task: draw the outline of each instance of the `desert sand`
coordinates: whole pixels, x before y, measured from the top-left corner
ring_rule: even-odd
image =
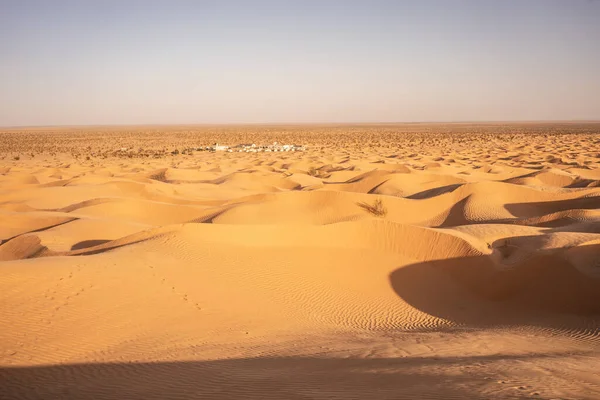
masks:
[[[0,134],[0,399],[401,399],[529,398],[600,399],[600,123],[445,124],[270,126],[4,128]],[[306,144],[306,152],[266,153],[194,152],[199,145],[273,142]]]

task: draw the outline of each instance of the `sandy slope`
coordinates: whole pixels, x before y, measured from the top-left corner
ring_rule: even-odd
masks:
[[[531,127],[531,135],[502,136],[493,126],[452,138],[439,127],[435,134],[420,132],[398,139],[397,147],[378,145],[373,147],[339,128],[313,128],[327,138],[339,129],[342,143],[317,142],[307,153],[257,154],[202,153],[148,156],[97,156],[103,149],[91,139],[67,154],[45,150],[39,155],[0,159],[0,398],[218,398],[287,399],[600,398],[600,143],[593,133],[553,134],[551,128]],[[136,133],[105,133],[137,149],[147,143],[159,147],[159,139],[147,140],[143,131]],[[79,131],[59,133],[28,132],[55,149],[64,145],[55,138],[79,138]],[[11,152],[22,151],[13,137],[24,132],[6,132]],[[370,128],[370,139],[389,138],[389,132]],[[269,133],[253,133],[256,141],[270,140]],[[296,141],[313,136],[310,131],[298,131]],[[293,130],[283,130],[282,136],[293,137]]]

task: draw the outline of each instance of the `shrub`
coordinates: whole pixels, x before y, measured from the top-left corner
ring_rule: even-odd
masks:
[[[387,214],[387,210],[383,204],[382,200],[379,198],[375,200],[373,204],[369,204],[364,202],[358,204],[359,206],[371,214],[377,217],[385,217]]]

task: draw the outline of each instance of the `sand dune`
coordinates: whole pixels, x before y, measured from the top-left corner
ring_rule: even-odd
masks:
[[[3,309],[0,336],[0,398],[130,398],[285,399],[600,398],[600,377],[597,368],[600,346],[600,147],[597,125],[559,125],[510,125],[511,135],[494,125],[386,126],[343,127],[225,128],[218,134],[198,128],[170,128],[133,132],[118,130],[12,131],[0,132],[0,151],[35,155],[0,159],[0,303]],[[182,151],[208,142],[240,140],[306,142],[307,153],[217,153]]]

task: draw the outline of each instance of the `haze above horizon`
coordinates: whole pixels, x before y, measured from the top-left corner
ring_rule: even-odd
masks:
[[[100,2],[4,0],[0,5],[0,126],[169,124],[306,123],[412,122],[600,120],[600,1],[580,0],[536,0],[310,1],[104,1]]]

